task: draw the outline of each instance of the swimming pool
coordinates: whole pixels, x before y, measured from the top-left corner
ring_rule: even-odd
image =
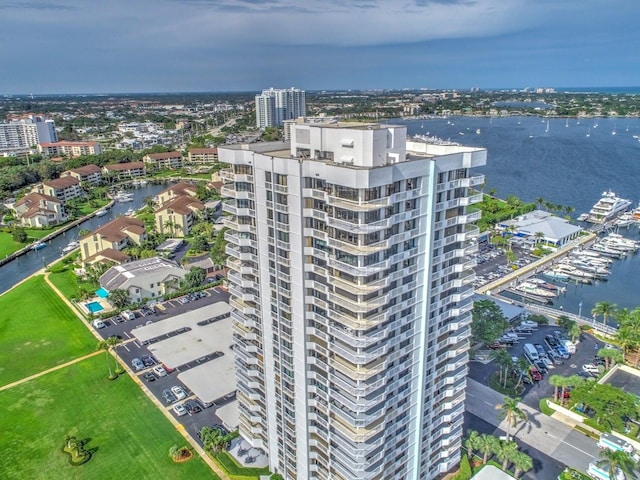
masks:
[[[85,304],[85,305],[91,313],[96,313],[101,311],[105,309],[104,308],[99,302],[92,302]]]

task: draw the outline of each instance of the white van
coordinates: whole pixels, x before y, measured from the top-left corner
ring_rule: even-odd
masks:
[[[121,316],[127,320],[133,320],[136,318],[134,313],[132,311],[128,310],[125,310],[121,312]]]
[[[533,344],[528,343],[524,345],[524,352],[527,357],[532,361],[536,361],[539,360],[539,356],[537,350]]]
[[[575,354],[576,352],[576,347],[574,343],[569,340],[562,340],[561,343],[562,345],[569,354]]]

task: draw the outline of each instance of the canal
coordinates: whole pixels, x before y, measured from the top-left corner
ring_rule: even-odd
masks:
[[[0,293],[4,292],[17,283],[44,267],[61,258],[63,248],[73,240],[78,240],[78,232],[84,228],[91,231],[122,215],[130,208],[138,209],[143,205],[144,197],[156,195],[166,188],[166,184],[153,185],[149,184],[142,187],[137,187],[127,191],[134,194],[134,201],[123,203],[116,202],[106,215],[99,217],[93,217],[47,242],[47,247],[36,251],[31,251],[0,267]]]

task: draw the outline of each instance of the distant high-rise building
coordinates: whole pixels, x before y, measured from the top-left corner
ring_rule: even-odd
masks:
[[[58,138],[55,129],[55,124],[53,120],[48,119],[43,115],[26,114],[28,115],[14,116],[8,117],[8,122],[4,123],[0,123],[0,152],[4,152],[9,154],[25,152],[36,147],[40,143],[58,142]]]
[[[327,479],[338,480],[431,479],[451,469],[460,459],[473,289],[477,228],[473,223],[481,213],[467,211],[467,206],[480,202],[483,196],[472,189],[484,183],[483,175],[474,175],[471,170],[486,163],[486,149],[406,141],[406,127],[374,124],[291,123],[291,144],[268,143],[219,147],[219,160],[231,166],[222,172],[225,220],[233,327],[241,437],[268,454],[271,470],[282,474],[286,480]]]
[[[282,126],[284,120],[294,119],[306,115],[306,110],[305,91],[296,88],[284,89],[277,89],[271,88],[267,90],[263,90],[261,94],[255,96],[256,106],[256,123],[258,128],[263,128],[277,126]]]

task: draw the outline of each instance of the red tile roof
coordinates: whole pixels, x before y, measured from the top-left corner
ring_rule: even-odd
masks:
[[[70,176],[69,176],[43,181],[42,184],[51,187],[55,189],[62,189],[78,185],[80,184],[79,180],[75,178]]]
[[[154,153],[148,154],[144,157],[149,157],[150,159],[157,160],[173,158],[182,158],[182,156],[181,152],[175,151],[171,151],[173,152]]]
[[[104,169],[105,167],[109,171],[124,171],[138,169],[144,169],[144,162],[130,162],[128,163],[121,163],[105,165]]]

